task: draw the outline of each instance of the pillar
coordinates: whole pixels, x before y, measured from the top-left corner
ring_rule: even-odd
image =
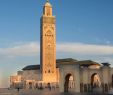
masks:
[[[61,68],[59,69],[60,73],[60,76],[59,87],[61,93],[64,92],[64,83],[65,81],[64,78],[65,80],[64,76],[65,78],[63,71],[63,69]]]

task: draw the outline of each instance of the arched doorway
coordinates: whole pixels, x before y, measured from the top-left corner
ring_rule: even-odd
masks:
[[[65,77],[64,90],[64,92],[68,92],[72,91],[72,90],[74,87],[75,86],[73,76],[72,74],[67,74]]]
[[[93,73],[95,74],[92,74],[91,79],[91,91],[97,93],[102,93],[103,90],[100,77],[97,73]]]
[[[48,87],[51,91],[51,84],[49,83],[47,83],[47,89]]]
[[[32,89],[32,82],[29,82],[29,89]]]
[[[38,83],[36,83],[35,86],[36,90],[38,87]]]
[[[96,73],[94,73],[91,77],[91,87],[94,88],[101,87],[101,83],[100,76]]]

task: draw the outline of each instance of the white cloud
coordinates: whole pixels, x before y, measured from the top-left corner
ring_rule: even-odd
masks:
[[[73,53],[77,54],[90,55],[113,55],[113,46],[108,45],[110,46],[106,45],[96,45],[90,44],[76,43],[59,43],[61,44],[57,44],[57,51],[60,52]]]
[[[113,55],[113,46],[107,45],[95,45],[91,44],[77,43],[58,43],[57,46],[57,50],[58,54],[60,52],[70,54],[68,53],[72,54],[70,53],[85,55],[103,55],[101,56],[106,55]],[[38,54],[39,54],[40,50],[40,44],[37,42],[30,42],[28,43],[24,43],[18,44],[14,46],[5,48],[0,48],[0,56],[14,57],[19,56],[34,56]]]
[[[4,56],[10,57],[23,56],[28,56],[37,55],[39,51],[39,48],[38,43],[34,42],[29,42],[31,43],[23,43],[19,45],[11,47],[5,48],[0,48],[0,57],[1,55]]]

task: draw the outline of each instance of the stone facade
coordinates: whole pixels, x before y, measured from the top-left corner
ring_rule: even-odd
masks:
[[[22,76],[17,74],[18,75],[12,76],[10,76],[10,87],[13,88],[17,88],[19,84],[20,84],[22,80]]]
[[[95,88],[99,88],[102,92],[108,92],[113,86],[113,68],[110,67],[108,63],[103,63],[103,65],[101,65],[98,63],[92,61],[86,60],[88,61],[79,61],[67,62],[59,63],[60,73],[60,82],[59,80],[60,87],[60,91],[62,92],[66,91],[66,92],[70,91],[77,92],[92,92]],[[71,85],[70,82],[69,78],[72,77],[73,77],[73,80],[71,80]],[[72,89],[70,89],[69,85],[70,85],[74,88]]]
[[[70,92],[68,91],[77,92],[91,92],[96,88],[98,88],[102,90],[100,91],[106,92],[110,90],[113,86],[113,68],[108,65],[110,64],[106,63],[103,63],[102,65],[96,62],[89,60],[78,61],[74,59],[68,58],[64,59],[57,59],[56,62],[57,65],[56,70],[57,81],[56,83],[52,82],[50,84],[52,88],[52,86],[57,87],[59,87],[60,92]],[[19,71],[16,76],[11,76],[11,87],[19,87],[17,86],[20,82],[20,86],[21,86],[26,89],[27,89],[45,88],[49,86],[48,85],[46,82],[42,81],[41,75],[41,70],[39,69],[40,65],[32,65],[28,66],[27,65],[24,69],[23,67],[23,71]]]
[[[14,76],[10,76],[10,87],[13,88],[17,88],[18,87],[26,89],[33,89],[40,88],[44,88],[48,86],[48,83],[43,81],[42,79],[42,75],[41,70],[37,68],[38,69],[31,68],[34,66],[40,66],[38,65],[31,65],[33,66],[29,65],[30,66],[26,66],[25,69],[24,67],[22,71],[18,71],[22,73],[21,74],[17,73],[18,74]],[[50,81],[52,82],[49,82],[51,86],[53,86],[58,87],[59,83],[58,85],[59,81],[59,68],[56,68],[56,77],[57,79],[56,80],[58,81],[54,82]],[[27,68],[28,67],[30,68]]]

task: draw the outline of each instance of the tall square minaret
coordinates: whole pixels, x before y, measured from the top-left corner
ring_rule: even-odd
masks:
[[[47,1],[44,6],[43,9],[43,14],[41,18],[41,21],[40,25],[41,23],[40,42],[40,58],[41,58],[40,60],[41,64],[42,80],[46,83],[56,82],[57,78],[56,80],[56,31],[55,20],[55,16],[52,15],[52,6],[49,1]]]

